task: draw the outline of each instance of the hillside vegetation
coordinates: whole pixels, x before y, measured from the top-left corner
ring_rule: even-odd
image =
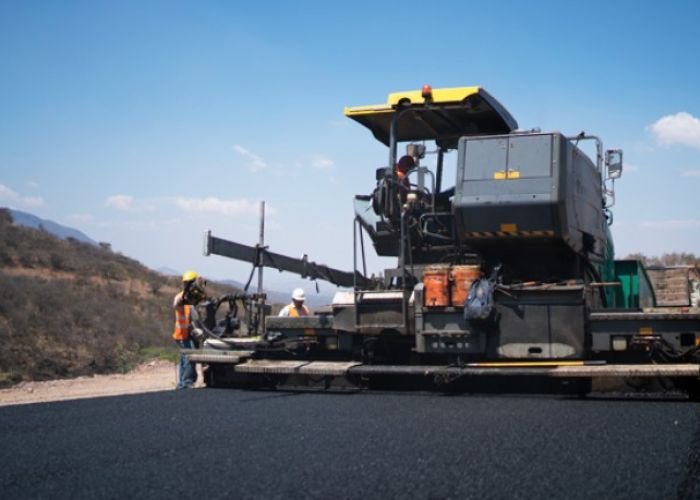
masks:
[[[692,253],[680,252],[673,252],[671,253],[666,253],[660,256],[648,256],[641,253],[630,254],[625,257],[625,259],[634,259],[642,261],[645,266],[663,266],[661,267],[685,266],[700,267],[700,257],[699,257]]]
[[[61,240],[44,231],[13,225],[9,211],[0,208],[0,386],[27,380],[35,380],[124,371],[149,353],[175,351],[170,337],[173,322],[172,299],[179,286],[179,278],[160,275],[132,259],[112,252],[107,243],[96,247],[73,239]],[[233,289],[210,284],[209,294],[217,295]]]

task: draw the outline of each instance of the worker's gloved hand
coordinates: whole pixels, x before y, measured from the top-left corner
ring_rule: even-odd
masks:
[[[198,304],[203,301],[208,299],[207,295],[199,287],[193,287],[184,294],[183,298],[189,303],[194,305]]]

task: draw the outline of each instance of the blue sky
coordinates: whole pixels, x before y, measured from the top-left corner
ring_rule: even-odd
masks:
[[[606,147],[623,147],[627,169],[617,185],[614,232],[618,253],[687,251],[700,254],[700,216],[695,208],[700,189],[699,4],[695,2],[480,2],[217,2],[4,2],[0,3],[0,202],[77,228],[152,267],[193,268],[212,277],[245,280],[250,267],[217,257],[202,257],[202,234],[209,228],[222,237],[253,244],[257,238],[257,203],[264,199],[268,203],[267,240],[273,250],[349,269],[352,265],[352,196],[372,192],[375,168],[386,164],[387,152],[367,131],[343,116],[343,107],[384,102],[389,92],[416,89],[426,82],[435,87],[481,85],[507,107],[523,128],[539,127],[572,135],[584,130],[602,137]],[[271,285],[291,286],[294,280],[268,270]]]

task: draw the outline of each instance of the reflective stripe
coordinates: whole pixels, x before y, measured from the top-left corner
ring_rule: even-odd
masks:
[[[182,341],[190,339],[191,324],[190,321],[190,305],[182,304],[175,307],[175,327],[172,335],[173,339]]]
[[[482,238],[505,237],[553,237],[556,232],[549,230],[543,230],[525,231],[519,230],[521,231],[504,231],[484,232],[486,231],[478,232],[467,232],[463,234],[467,238]],[[506,229],[512,229],[511,227]]]

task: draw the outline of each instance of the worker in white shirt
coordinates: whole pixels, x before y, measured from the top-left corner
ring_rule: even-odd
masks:
[[[305,298],[304,289],[298,288],[292,292],[292,302],[284,307],[280,312],[278,316],[285,317],[293,317],[310,316],[310,309],[304,304]]]

